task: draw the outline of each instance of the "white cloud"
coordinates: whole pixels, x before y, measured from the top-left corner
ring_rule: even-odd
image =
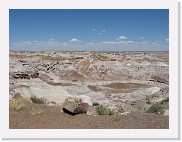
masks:
[[[61,44],[66,45],[68,44],[64,42],[64,43]]]
[[[164,40],[167,42],[169,42],[169,38],[168,38]]]
[[[106,32],[105,28],[104,30],[103,28],[102,32]]]
[[[76,39],[78,38],[74,38],[69,41],[71,42],[79,42],[81,40]]]
[[[31,44],[33,42],[29,41],[25,41],[25,42],[22,43],[24,44]]]
[[[52,41],[56,40],[53,38],[48,39],[51,41]]]
[[[144,37],[139,37],[139,39],[144,39]]]
[[[47,44],[52,45],[56,45],[60,44],[60,42],[55,40],[56,39],[51,39],[47,41]]]
[[[104,41],[101,43],[106,44],[119,44],[119,42],[108,41]]]
[[[104,33],[99,33],[97,34],[102,35]]]
[[[127,42],[125,41],[119,41],[119,44],[127,44]]]
[[[96,31],[97,30],[93,28],[92,31]]]
[[[126,41],[129,43],[135,43],[132,41]]]
[[[144,42],[146,41],[140,43],[144,44],[147,44],[149,42]]]
[[[117,41],[119,42],[111,41],[104,41],[101,43],[106,44],[127,44],[127,42],[125,41]]]
[[[142,40],[138,41],[138,37],[137,40],[136,38],[137,42],[134,40],[112,40],[98,41],[90,40],[89,42],[85,43],[84,43],[81,41],[76,37],[73,38],[69,40],[71,41],[61,41],[61,42],[55,39],[48,39],[44,41],[38,40],[31,40],[16,42],[10,44],[10,49],[29,49],[42,50],[47,49],[45,50],[58,49],[58,50],[62,49],[67,50],[65,49],[74,50],[82,50],[80,49],[89,50],[93,49],[96,50],[102,50],[100,49],[106,50],[104,49],[115,50],[125,49],[128,50],[150,50],[154,49],[158,50],[158,49],[162,50],[163,48],[168,49],[168,43],[169,39],[163,39],[163,41],[156,41]],[[128,37],[122,36],[120,36],[120,39],[125,39]],[[97,31],[96,34],[98,33]]]
[[[151,43],[151,45],[157,47],[161,46],[158,42],[155,42]]]
[[[119,40],[127,39],[127,37],[125,36],[121,36],[116,39]]]
[[[38,50],[42,49],[41,50],[47,49],[51,50],[52,49],[57,49],[59,50],[61,48],[65,49],[65,48],[69,47],[69,41],[68,43],[64,42],[62,42],[55,40],[51,40],[50,39],[43,41],[35,40],[21,41],[14,43],[10,45],[12,49],[23,49],[21,50],[27,49],[32,50],[30,49]],[[74,45],[70,44],[71,47]]]

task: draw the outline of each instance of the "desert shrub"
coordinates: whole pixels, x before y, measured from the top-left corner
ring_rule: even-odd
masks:
[[[78,82],[78,80],[70,80],[73,82]]]
[[[45,111],[44,111],[40,109],[34,109],[30,111],[30,115],[40,115],[45,114]]]
[[[114,119],[114,121],[119,121],[121,118],[121,113],[117,112],[115,112],[113,117]]]
[[[31,96],[30,98],[33,103],[42,104],[48,103],[46,102],[48,101],[44,98],[39,98],[35,96]]]
[[[17,111],[23,110],[25,107],[25,105],[22,101],[18,100],[13,100],[11,101],[10,102],[10,108]]]
[[[147,104],[151,104],[151,101],[148,95],[146,95],[146,102]]]
[[[164,109],[169,109],[169,97],[167,97],[167,98],[161,101],[160,104],[164,106],[166,108]]]
[[[98,106],[101,105],[97,102],[95,102],[91,105],[94,106]]]
[[[148,108],[146,112],[149,113],[162,114],[160,115],[164,114],[165,110],[164,111],[165,107],[159,102],[156,102],[158,103],[154,103],[149,109]]]
[[[165,109],[168,109],[169,107],[169,97],[167,97],[167,98],[159,102],[153,104],[150,108],[145,111],[148,113],[153,113],[163,115],[165,111]]]
[[[98,105],[96,108],[96,111],[98,115],[114,115],[114,111],[109,109],[110,108],[107,108],[102,105]]]
[[[167,98],[163,100],[159,103],[164,104],[165,104],[169,102],[169,97],[167,97]]]

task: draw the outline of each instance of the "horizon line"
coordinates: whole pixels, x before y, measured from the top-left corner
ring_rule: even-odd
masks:
[[[125,50],[124,51],[120,50],[119,51],[117,50],[9,50],[9,52],[48,52],[53,51],[62,52],[60,51],[69,52],[169,52],[169,50],[127,50],[129,51]]]

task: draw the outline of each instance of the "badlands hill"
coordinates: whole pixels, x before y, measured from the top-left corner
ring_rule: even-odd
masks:
[[[10,51],[10,61],[9,66],[10,70],[9,75],[10,85],[9,92],[10,103],[19,100],[23,100],[26,105],[25,109],[18,111],[10,106],[10,128],[168,128],[168,120],[169,84],[169,57],[168,52],[93,52],[49,51],[44,52],[16,51]],[[75,97],[80,99],[89,106],[86,114],[82,114],[71,116],[61,111],[61,107],[67,97]],[[105,115],[103,116],[98,114],[98,105],[114,112],[114,116]],[[36,107],[43,111],[45,115],[32,115],[28,112],[33,108],[36,109]],[[34,97],[45,100],[43,105],[37,104],[31,99]],[[47,123],[52,120],[57,120],[53,123],[49,124]]]

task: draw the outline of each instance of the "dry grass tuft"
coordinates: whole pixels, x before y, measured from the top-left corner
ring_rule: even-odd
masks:
[[[45,111],[44,111],[40,109],[34,109],[30,111],[30,115],[41,115],[45,114]]]
[[[13,100],[9,102],[11,103],[9,104],[11,109],[18,111],[23,110],[25,107],[25,103],[21,102],[23,101],[17,100]]]

